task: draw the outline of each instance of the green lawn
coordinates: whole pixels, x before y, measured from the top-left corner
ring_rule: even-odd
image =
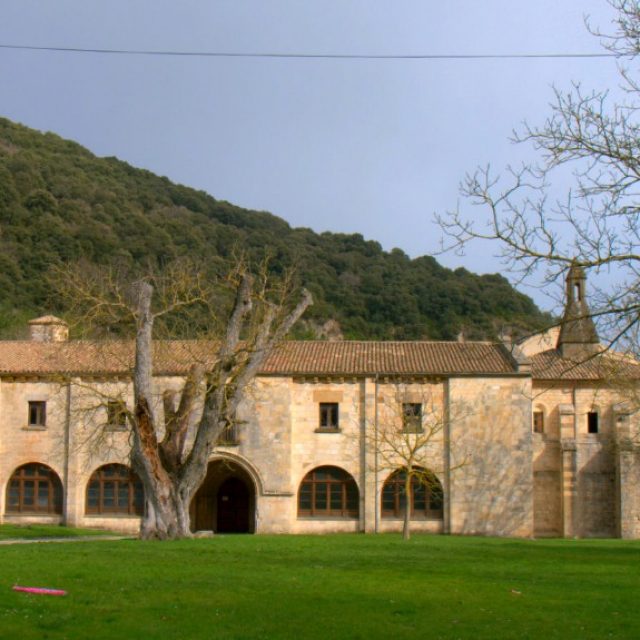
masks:
[[[108,535],[110,532],[93,529],[79,529],[55,525],[42,525],[38,524],[28,525],[22,525],[2,524],[0,527],[0,540],[19,539],[71,538],[76,537]]]
[[[182,639],[191,638],[336,638],[499,639],[503,638],[572,639],[639,638],[640,543],[623,541],[528,541],[417,535],[407,544],[397,536],[344,535],[340,536],[219,536],[209,539],[152,544],[135,540],[75,542],[0,547],[0,638]],[[11,591],[13,584],[67,589],[68,597],[32,596]]]

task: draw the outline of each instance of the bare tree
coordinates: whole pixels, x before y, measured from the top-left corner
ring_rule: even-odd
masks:
[[[497,243],[499,254],[509,269],[525,279],[535,272],[544,274],[545,283],[561,282],[567,267],[573,264],[596,272],[613,271],[619,284],[602,288],[592,298],[592,311],[612,343],[629,336],[638,323],[640,308],[640,202],[638,196],[640,177],[640,88],[637,65],[640,52],[640,6],[636,0],[607,0],[616,13],[611,33],[603,33],[587,22],[587,27],[618,60],[620,98],[613,99],[609,89],[587,90],[577,82],[566,90],[555,89],[550,115],[541,126],[524,125],[522,130],[514,133],[514,143],[533,146],[540,161],[516,168],[508,166],[505,177],[497,175],[487,166],[467,175],[461,186],[461,192],[471,204],[480,207],[483,215],[473,216],[459,209],[436,217],[445,234],[444,249],[462,250],[471,240],[491,240]],[[573,187],[560,197],[554,184],[571,172]]]
[[[373,433],[368,442],[373,454],[375,468],[397,474],[402,481],[401,491],[403,512],[403,539],[408,540],[411,534],[411,513],[416,490],[421,490],[425,495],[425,510],[429,509],[429,501],[443,503],[442,486],[436,477],[444,473],[445,448],[452,448],[446,432],[446,427],[451,418],[446,412],[441,384],[412,385],[398,382],[393,385],[393,392],[380,407],[378,418],[371,426]],[[448,465],[449,472],[463,466],[467,460],[467,456],[458,451],[457,459]]]
[[[131,430],[131,464],[144,485],[146,505],[140,532],[141,537],[163,539],[191,536],[189,510],[192,498],[205,477],[210,456],[224,430],[234,423],[237,407],[267,357],[284,337],[312,302],[312,296],[304,289],[295,301],[290,278],[274,287],[264,267],[256,277],[242,261],[227,278],[212,284],[185,264],[172,265],[162,273],[143,277],[132,283],[115,269],[103,270],[97,273],[86,267],[65,270],[56,274],[59,289],[77,317],[94,326],[120,329],[125,320],[135,330],[133,376],[134,409],[127,414]],[[164,392],[163,411],[158,411],[153,397],[154,355],[153,328],[169,314],[181,312],[198,305],[209,310],[214,339],[201,342],[204,353],[194,348],[193,361],[180,392]]]

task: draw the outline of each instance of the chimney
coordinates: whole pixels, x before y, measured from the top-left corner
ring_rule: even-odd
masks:
[[[48,315],[29,321],[30,337],[31,341],[44,342],[64,342],[68,340],[69,331],[67,323],[63,320],[52,315]]]
[[[565,308],[556,347],[563,357],[575,360],[581,360],[599,351],[599,337],[588,306],[586,300],[586,276],[583,268],[573,264],[569,269],[566,280],[566,297]]]

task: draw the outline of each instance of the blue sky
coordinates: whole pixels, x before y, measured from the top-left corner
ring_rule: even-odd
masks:
[[[550,86],[567,87],[572,80],[581,80],[585,87],[603,88],[617,85],[616,64],[612,59],[476,60],[319,60],[144,57],[9,50],[0,50],[0,116],[80,142],[99,156],[111,155],[242,206],[270,211],[294,225],[321,231],[358,232],[390,249],[397,246],[413,257],[438,251],[440,236],[432,215],[458,205],[458,184],[466,172],[488,162],[498,171],[509,163],[527,159],[528,150],[511,146],[507,137],[523,121],[542,123],[552,96]],[[103,2],[71,0],[1,0],[0,44],[123,49],[296,53],[413,54],[479,54],[601,52],[600,44],[584,29],[584,16],[606,29],[613,14],[605,0],[447,0],[206,0],[136,0]],[[477,246],[464,257],[448,255],[437,258],[449,267],[464,266],[476,272],[502,271],[488,246]],[[545,307],[550,305],[538,293],[524,289]]]

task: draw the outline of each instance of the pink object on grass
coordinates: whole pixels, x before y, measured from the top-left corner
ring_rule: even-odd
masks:
[[[34,594],[42,595],[63,596],[67,595],[67,592],[63,590],[47,588],[33,587],[20,586],[14,585],[13,588],[14,591],[24,592]]]

